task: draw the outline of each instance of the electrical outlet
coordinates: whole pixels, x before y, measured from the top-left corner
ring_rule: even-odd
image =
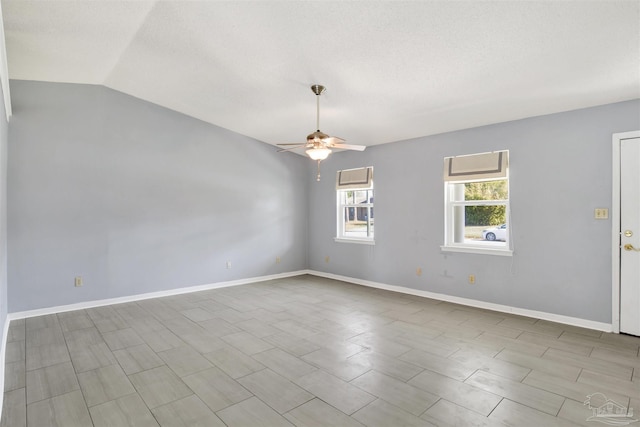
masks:
[[[609,215],[608,209],[606,208],[596,208],[594,211],[594,218],[597,219],[608,219]]]
[[[226,269],[231,269],[231,261],[226,261]]]
[[[476,278],[474,274],[470,274],[472,275],[469,275],[468,280],[469,284],[475,284],[476,280]]]
[[[279,264],[281,261],[281,259],[278,255],[276,258],[276,264]]]
[[[325,256],[325,263],[329,263],[330,262],[330,258],[329,256]]]
[[[421,276],[422,274],[422,268],[418,267],[416,270],[416,274],[417,276]]]
[[[76,276],[75,279],[74,283],[75,287],[82,287],[83,285],[83,280],[81,276]]]

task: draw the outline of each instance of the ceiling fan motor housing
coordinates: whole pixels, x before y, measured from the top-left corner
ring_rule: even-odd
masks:
[[[327,144],[327,140],[330,136],[326,134],[318,130],[318,131],[312,133],[307,136],[307,144],[310,145],[316,146],[320,145],[323,146]]]

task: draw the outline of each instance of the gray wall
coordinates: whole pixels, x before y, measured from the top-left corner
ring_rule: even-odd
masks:
[[[307,268],[307,181],[308,163],[303,157],[277,153],[274,147],[100,86],[12,81],[13,116],[9,126],[8,206],[9,312],[13,312],[293,271]],[[74,288],[74,276],[83,276],[84,287]],[[226,269],[226,260],[232,261],[232,269]]]
[[[594,220],[594,207],[611,207],[612,149],[612,133],[640,129],[640,100],[626,102],[482,127],[368,148],[364,153],[338,153],[322,163],[324,179],[318,183],[310,181],[310,226],[309,264],[311,269],[399,286],[609,323],[611,318],[611,220]],[[441,252],[444,219],[442,170],[444,157],[505,149],[510,151],[511,224],[515,252],[513,257]],[[374,165],[376,245],[370,246],[334,242],[336,227],[335,174],[336,170]],[[476,285],[468,285],[468,274],[476,274]],[[415,275],[416,267],[424,269],[421,278]]]
[[[2,89],[0,89],[0,185],[0,326],[0,330],[4,330],[8,311],[7,270],[7,163],[8,124],[6,120],[6,111],[4,106]]]
[[[363,152],[335,153],[322,163],[322,182],[315,182],[315,164],[300,156],[276,154],[274,147],[99,86],[12,81],[13,116],[9,126],[8,208],[8,310],[12,312],[298,270],[306,268],[378,282],[608,323],[611,319],[611,222],[593,219],[594,207],[611,207],[611,134],[640,128],[640,100],[539,117],[372,147]],[[513,257],[440,252],[443,236],[442,157],[504,149],[510,150],[512,231],[515,250]],[[375,167],[376,246],[333,242],[336,226],[334,177],[336,170],[370,165]],[[74,276],[83,276],[86,285],[78,289],[73,286]],[[0,301],[5,301],[6,281],[0,276]],[[6,145],[6,124],[0,126],[0,144]],[[476,285],[466,284],[469,273],[477,276]],[[424,271],[420,278],[414,274],[418,266]],[[227,260],[232,260],[232,269],[224,268]],[[7,308],[0,304],[2,319]]]

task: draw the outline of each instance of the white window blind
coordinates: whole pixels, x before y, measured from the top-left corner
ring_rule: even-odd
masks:
[[[364,190],[373,188],[373,168],[371,167],[345,170],[341,170],[337,172],[336,186],[336,190],[357,189]]]
[[[444,181],[475,181],[493,179],[503,179],[507,177],[508,157],[508,151],[500,151],[496,152],[444,158]]]

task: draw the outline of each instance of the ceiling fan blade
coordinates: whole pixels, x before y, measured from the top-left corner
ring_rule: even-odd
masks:
[[[297,145],[299,146],[306,145],[306,143],[280,143],[275,145],[282,146],[290,146]]]
[[[329,137],[323,139],[323,143],[324,142],[331,145],[343,143],[345,142],[345,140],[341,138],[333,136],[329,136]]]
[[[336,148],[359,151],[364,151],[366,147],[366,146],[359,145],[343,144],[333,144],[332,147]]]
[[[303,145],[297,144],[296,146],[289,148],[283,148],[278,150],[277,152],[284,152],[294,150],[296,149],[305,147],[306,144],[301,144]],[[289,145],[291,144],[286,144]],[[278,145],[280,145],[279,143]]]

